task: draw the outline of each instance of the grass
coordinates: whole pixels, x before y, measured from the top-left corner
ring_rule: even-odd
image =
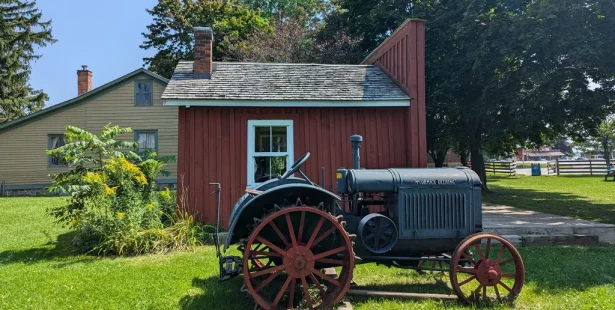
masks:
[[[101,258],[71,253],[70,244],[72,234],[45,215],[45,209],[62,203],[62,198],[1,198],[0,203],[0,299],[0,309],[253,309],[253,300],[245,293],[239,291],[243,281],[241,276],[224,283],[217,283],[218,268],[212,246],[206,246],[190,251],[176,252],[164,255],[150,255],[126,258]],[[498,309],[611,309],[615,302],[615,259],[615,247],[554,247],[550,248],[520,248],[526,267],[526,285],[516,304],[494,307]],[[420,275],[416,272],[389,268],[365,263],[356,267],[355,279],[360,285],[375,289],[415,292],[450,293],[447,275],[437,274]],[[351,298],[354,309],[472,309],[451,301],[423,300],[399,300]]]
[[[504,176],[488,176],[488,185],[491,192],[484,194],[484,201],[526,209],[611,224],[615,224],[615,182],[604,182],[604,176],[543,176],[539,177],[521,176],[512,177]]]

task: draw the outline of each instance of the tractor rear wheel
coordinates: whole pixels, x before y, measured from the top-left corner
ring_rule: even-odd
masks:
[[[350,285],[354,266],[354,254],[351,240],[340,222],[341,218],[336,218],[324,211],[309,206],[293,206],[274,212],[264,219],[252,232],[245,246],[243,270],[245,284],[247,289],[259,305],[265,309],[324,308],[328,308],[341,301]],[[320,269],[324,265],[342,267],[337,278],[323,273]],[[264,264],[268,260],[273,260],[279,264]],[[261,250],[265,245],[268,250]],[[259,264],[252,263],[257,260]]]
[[[501,302],[505,301],[511,302],[520,294],[524,281],[524,265],[519,253],[509,241],[498,235],[487,233],[478,233],[468,237],[459,244],[452,256],[449,273],[452,287],[460,301],[468,304],[476,301],[487,302],[494,301]]]

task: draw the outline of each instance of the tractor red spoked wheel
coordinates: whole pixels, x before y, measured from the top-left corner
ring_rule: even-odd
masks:
[[[328,308],[341,301],[350,285],[354,264],[354,254],[350,238],[338,220],[326,212],[310,207],[301,206],[283,209],[272,214],[263,220],[252,232],[245,247],[243,271],[246,287],[257,303],[265,309],[292,308]],[[319,269],[323,266],[341,266],[337,279],[325,274]],[[282,264],[266,266],[261,265],[266,259],[278,261]],[[257,248],[261,244],[266,246],[270,251],[262,251]]]
[[[520,294],[524,281],[524,266],[520,254],[510,242],[498,235],[486,233],[478,233],[467,238],[459,244],[454,253],[450,263],[450,278],[453,289],[461,301],[465,303],[471,303],[477,301],[487,302],[492,301],[502,302],[503,301],[511,302]]]

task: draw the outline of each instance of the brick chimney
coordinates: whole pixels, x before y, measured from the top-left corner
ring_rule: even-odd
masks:
[[[194,30],[195,43],[194,50],[194,62],[193,66],[194,78],[201,79],[210,79],[213,68],[212,60],[213,32],[210,27],[195,27]]]
[[[78,70],[77,72],[78,80],[78,95],[81,95],[91,90],[92,88],[92,73],[91,71],[87,69],[88,65],[82,65],[82,70]]]

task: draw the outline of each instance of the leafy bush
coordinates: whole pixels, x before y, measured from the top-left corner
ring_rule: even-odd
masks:
[[[47,154],[60,157],[69,164],[70,171],[54,175],[50,191],[70,194],[66,205],[49,210],[50,214],[77,232],[73,240],[73,245],[78,251],[99,254],[132,255],[145,253],[160,252],[190,247],[201,244],[208,240],[208,236],[203,229],[186,210],[185,205],[181,210],[177,210],[175,193],[168,190],[156,191],[155,179],[163,170],[165,163],[153,151],[142,154],[135,153],[136,143],[116,140],[116,136],[131,132],[130,128],[106,125],[99,136],[76,127],[67,126],[65,136],[67,144],[54,150],[48,150]]]

